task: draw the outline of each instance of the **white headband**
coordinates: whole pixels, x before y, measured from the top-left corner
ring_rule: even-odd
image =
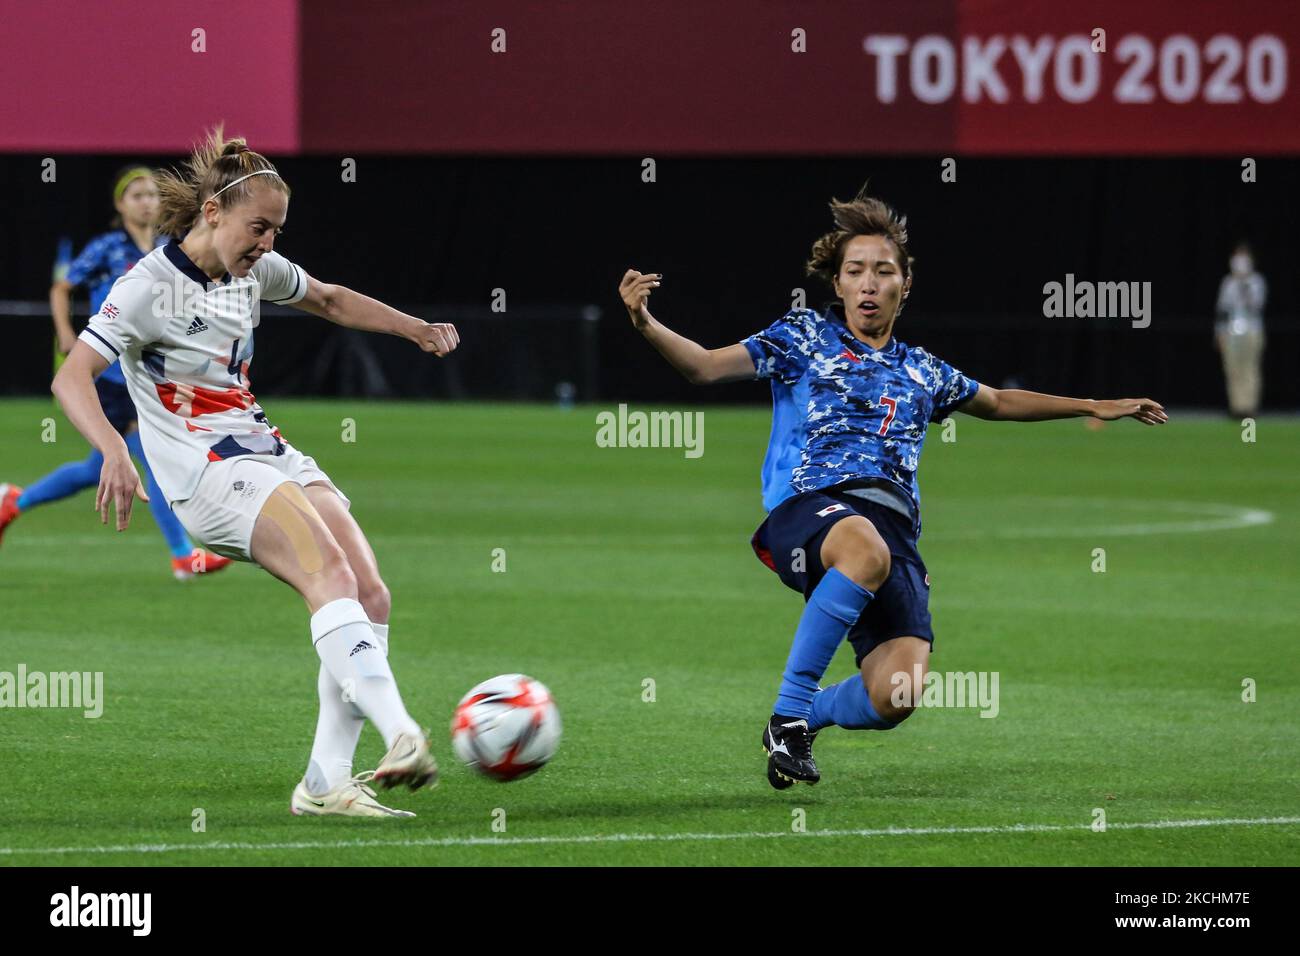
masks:
[[[260,170],[245,175],[234,180],[212,194],[209,198],[214,198],[226,190],[254,176],[266,174],[267,175],[278,175],[278,172],[273,169]]]

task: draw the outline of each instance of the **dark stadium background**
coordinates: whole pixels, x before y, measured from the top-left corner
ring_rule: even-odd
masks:
[[[1086,104],[930,104],[877,102],[862,36],[875,32],[964,34],[1086,34],[1095,23],[1109,27],[1111,47],[1130,31],[1161,41],[1171,35],[1285,33],[1278,3],[1239,10],[1228,24],[1213,3],[1102,4],[1072,15],[996,0],[951,0],[874,11],[869,21],[840,4],[769,4],[741,19],[719,7],[670,1],[631,27],[615,8],[596,4],[396,4],[364,9],[332,2],[249,6],[263,32],[239,31],[239,2],[221,18],[158,5],[152,36],[176,32],[175,50],[142,44],[125,23],[113,64],[153,57],[163,76],[139,98],[184,106],[140,121],[140,129],[91,130],[96,114],[45,86],[58,82],[81,97],[103,70],[96,54],[58,72],[17,46],[0,71],[45,73],[33,94],[49,98],[54,136],[87,137],[77,148],[0,146],[0,175],[9,186],[0,211],[0,300],[44,300],[58,236],[84,241],[107,225],[111,174],[129,158],[173,164],[206,126],[220,119],[274,159],[294,189],[287,231],[276,247],[315,275],[463,325],[462,351],[438,366],[400,341],[371,342],[393,395],[553,399],[557,381],[574,381],[580,399],[763,403],[766,385],[692,389],[631,331],[615,290],[625,267],[664,271],[667,281],[651,303],[657,317],[709,346],[731,343],[782,316],[799,286],[815,306],[827,296],[801,269],[811,243],[828,226],[827,199],[850,196],[863,182],[910,215],[916,288],[897,331],[982,380],[1059,393],[1151,397],[1176,406],[1222,407],[1225,389],[1211,334],[1215,295],[1234,241],[1249,238],[1270,288],[1264,403],[1270,408],[1300,408],[1296,208],[1300,193],[1295,92],[1275,103],[1118,105],[1107,100],[1119,67],[1111,60],[1100,93]],[[367,385],[348,357],[358,339],[314,319],[274,316],[260,330],[252,384],[263,394],[355,394]],[[1112,319],[1044,318],[1042,286],[1070,274],[1080,280],[1152,282],[1153,320],[1146,330]],[[8,394],[39,393],[48,387],[49,322],[4,316],[7,352],[29,356],[0,386]],[[60,35],[70,50],[102,48],[104,23]],[[207,23],[209,50],[200,57],[186,48],[191,23]],[[488,34],[497,24],[509,29],[509,53],[492,58]],[[487,313],[493,288],[506,290],[509,321]],[[806,27],[810,53],[789,53],[791,24]],[[604,315],[592,340],[578,317],[589,304]],[[58,184],[39,181],[43,157],[58,159]],[[940,181],[942,157],[957,158],[957,182]],[[1257,160],[1257,182],[1241,182],[1244,155]],[[357,159],[356,182],[341,182],[342,158]],[[642,158],[655,158],[656,182],[642,182]],[[1014,93],[1017,75],[1005,56],[999,69]],[[187,71],[182,95],[163,66]],[[556,322],[533,315],[539,307],[573,318]],[[174,149],[131,148],[164,140]]]

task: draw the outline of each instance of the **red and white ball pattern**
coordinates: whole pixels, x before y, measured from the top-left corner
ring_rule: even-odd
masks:
[[[547,687],[522,673],[496,676],[476,686],[465,695],[456,708],[451,727],[453,749],[459,759],[468,766],[492,778],[503,781],[518,779],[539,769],[552,758],[558,746],[562,729],[558,710]]]

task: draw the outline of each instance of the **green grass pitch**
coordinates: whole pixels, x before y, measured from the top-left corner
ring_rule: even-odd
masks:
[[[270,417],[349,494],[394,596],[390,658],[411,713],[431,726],[444,777],[436,790],[392,798],[420,815],[411,821],[292,818],[287,802],[306,762],[315,720],[316,666],[303,603],[285,586],[247,564],[189,584],[172,581],[162,541],[143,504],[123,535],[97,524],[90,492],[21,516],[0,547],[0,671],[103,671],[106,701],[99,720],[69,709],[0,709],[0,747],[7,778],[0,800],[0,863],[8,865],[348,864],[1101,865],[1284,865],[1300,860],[1300,657],[1295,653],[1300,619],[1300,421],[1265,417],[1252,444],[1230,420],[1177,415],[1162,429],[1120,421],[1093,433],[1079,421],[1005,425],[958,416],[954,442],[932,429],[921,470],[925,527],[920,544],[932,577],[937,670],[999,673],[999,715],[931,707],[889,733],[828,730],[816,743],[823,782],[778,793],[766,785],[760,738],[802,602],[752,557],[747,539],[762,515],[756,482],[770,418],[764,409],[704,408],[704,456],[689,460],[680,449],[597,448],[595,408],[283,400],[268,402]],[[558,757],[535,777],[505,785],[478,778],[454,761],[446,731],[455,701],[477,681],[512,670],[532,674],[553,689],[566,726]],[[47,399],[0,403],[1,479],[24,484],[87,447]],[[356,768],[374,767],[383,745],[368,726]],[[852,672],[847,646],[834,661],[827,682]],[[44,417],[56,418],[58,442],[40,441]],[[341,441],[344,418],[355,420],[355,442]],[[1094,808],[1105,809],[1107,831],[1093,831]],[[506,572],[491,570],[496,548],[505,549]]]

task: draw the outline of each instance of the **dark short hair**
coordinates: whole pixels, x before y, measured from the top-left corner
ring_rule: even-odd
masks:
[[[877,235],[888,239],[898,251],[900,269],[905,279],[911,275],[914,260],[908,251],[907,219],[884,201],[866,195],[866,186],[848,203],[833,198],[829,205],[836,228],[814,241],[806,269],[807,274],[819,277],[830,286],[842,266],[846,245],[857,235]]]

